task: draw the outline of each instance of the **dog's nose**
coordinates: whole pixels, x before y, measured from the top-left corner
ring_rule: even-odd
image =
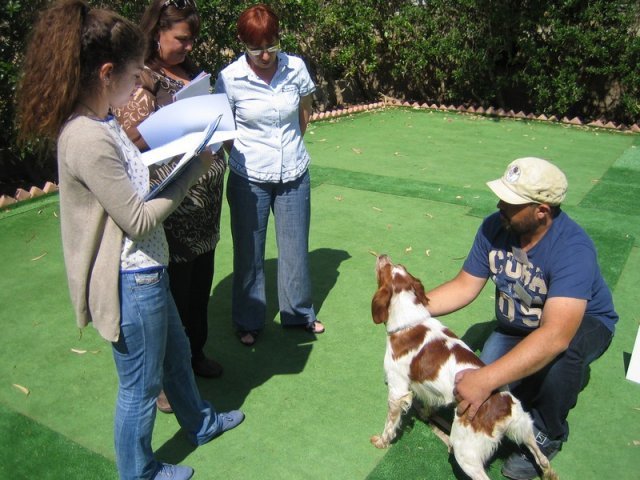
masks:
[[[391,263],[389,256],[385,254],[382,254],[378,256],[377,261],[378,266],[382,266]]]

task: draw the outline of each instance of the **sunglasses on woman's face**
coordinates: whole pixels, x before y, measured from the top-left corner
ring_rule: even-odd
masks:
[[[178,9],[183,9],[188,7],[195,8],[197,7],[196,4],[195,0],[167,0],[163,3],[162,8],[166,8],[170,5]]]
[[[279,42],[271,46],[260,49],[253,49],[246,45],[245,46],[246,50],[251,56],[255,56],[255,57],[259,56],[264,52],[271,54],[278,52],[280,50],[280,46]]]

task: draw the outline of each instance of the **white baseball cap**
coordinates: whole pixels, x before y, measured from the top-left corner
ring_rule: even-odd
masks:
[[[557,167],[546,160],[534,157],[524,157],[512,161],[501,178],[486,183],[490,189],[503,201],[509,204],[518,205],[530,203],[544,203],[554,207],[561,204],[565,197],[568,185],[565,174]]]

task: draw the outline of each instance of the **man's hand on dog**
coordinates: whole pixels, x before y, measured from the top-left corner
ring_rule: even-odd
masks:
[[[482,367],[478,369],[470,369],[462,370],[456,374],[455,380],[454,395],[457,404],[457,415],[462,416],[466,413],[468,420],[472,420],[477,413],[481,405],[488,399],[492,392],[492,388],[488,387],[487,382],[483,377]]]

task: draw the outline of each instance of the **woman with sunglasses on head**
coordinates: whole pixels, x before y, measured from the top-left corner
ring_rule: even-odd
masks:
[[[224,368],[216,361],[205,356],[204,348],[208,335],[208,307],[213,279],[215,249],[220,236],[220,218],[224,176],[226,165],[223,155],[215,154],[209,171],[192,187],[179,207],[163,222],[169,246],[170,258],[168,268],[171,290],[190,342],[192,367],[196,375],[209,378],[220,377]],[[125,107],[115,113],[131,140],[144,152],[148,147],[136,127],[156,110],[172,103],[174,94],[191,81],[201,71],[188,59],[200,27],[200,18],[193,0],[153,0],[144,13],[140,25],[147,42],[147,51],[144,68],[141,74],[141,84]],[[159,183],[170,173],[179,157],[172,162],[151,168],[151,185]],[[166,396],[161,392],[157,404],[161,411],[169,414],[172,410]]]
[[[191,443],[201,445],[239,424],[245,418],[241,411],[216,414],[212,406],[200,397],[189,360],[189,345],[169,290],[166,272],[169,252],[161,223],[180,203],[191,185],[211,167],[212,155],[204,155],[192,162],[165,190],[152,200],[143,200],[149,189],[148,171],[141,160],[139,151],[127,137],[111,113],[111,109],[126,103],[139,80],[145,49],[144,37],[138,27],[111,11],[91,8],[82,0],[62,0],[43,12],[35,26],[26,52],[17,105],[18,121],[22,141],[45,138],[57,141],[62,243],[69,287],[78,325],[83,328],[90,322],[111,345],[119,382],[115,414],[115,447],[117,468],[121,479],[189,479],[194,471],[189,467],[161,463],[154,458],[151,443],[156,412],[155,400],[163,384],[176,413],[176,417]]]
[[[310,182],[308,168],[310,159],[302,140],[311,114],[312,94],[315,88],[304,63],[300,58],[279,51],[279,19],[271,8],[260,3],[243,11],[237,22],[238,37],[247,49],[243,55],[219,74],[216,84],[216,92],[226,93],[236,120],[237,137],[229,151],[229,175],[227,185],[227,197],[230,208],[231,226],[234,248],[234,265],[232,303],[232,320],[241,342],[249,346],[254,344],[265,323],[266,307],[264,269],[265,242],[269,213],[273,210],[278,250],[278,294],[281,325],[285,327],[301,327],[313,334],[324,333],[324,326],[317,320],[312,301],[308,256],[308,246],[310,215]]]

